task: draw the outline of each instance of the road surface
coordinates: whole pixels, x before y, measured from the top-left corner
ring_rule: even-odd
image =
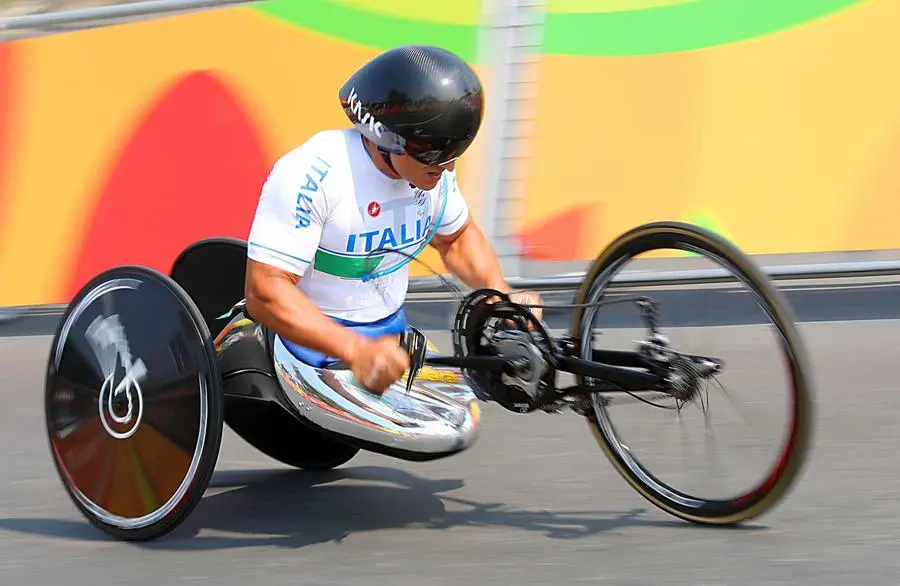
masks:
[[[183,526],[163,541],[140,545],[113,542],[89,526],[69,502],[52,467],[44,434],[41,386],[48,336],[0,337],[0,431],[4,447],[0,454],[0,584],[65,583],[70,586],[109,584],[136,586],[189,583],[209,579],[224,585],[337,584],[397,585],[408,584],[575,584],[658,585],[893,584],[899,574],[900,486],[897,482],[896,446],[900,444],[900,366],[897,358],[900,321],[890,320],[803,323],[818,381],[815,450],[798,486],[781,506],[744,529],[705,529],[674,520],[644,501],[618,477],[597,448],[583,423],[571,415],[516,415],[488,406],[483,434],[473,449],[457,457],[426,464],[412,464],[363,453],[334,473],[314,474],[294,471],[264,457],[227,430],[217,472],[203,502]],[[766,348],[751,326],[729,326],[704,330],[718,333],[722,348],[743,362],[730,386],[734,394],[762,392],[775,368],[755,364]],[[650,428],[646,421],[664,421],[651,407],[627,408],[615,422],[644,427],[635,447],[665,451],[675,437],[673,424]],[[747,450],[769,438],[736,434],[745,451],[732,450],[725,464],[737,475],[754,461]],[[688,480],[707,479],[711,459],[678,459]],[[777,396],[755,405],[765,427],[767,408],[778,420]],[[714,428],[721,438],[739,427],[727,424]],[[447,334],[433,334],[446,348]],[[702,424],[688,431],[702,438]]]

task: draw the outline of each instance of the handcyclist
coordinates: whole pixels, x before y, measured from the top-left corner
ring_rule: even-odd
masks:
[[[470,215],[457,183],[455,164],[475,138],[482,121],[484,93],[477,75],[462,59],[442,49],[426,46],[409,46],[388,50],[360,67],[339,90],[339,99],[354,128],[321,131],[277,160],[262,189],[248,240],[248,258],[245,291],[248,311],[316,366],[343,360],[363,386],[379,395],[400,379],[411,363],[398,342],[398,334],[407,327],[402,307],[408,288],[408,262],[428,244],[437,249],[447,269],[471,288],[496,288],[520,303],[540,303],[537,294],[511,291],[502,273],[496,253]]]

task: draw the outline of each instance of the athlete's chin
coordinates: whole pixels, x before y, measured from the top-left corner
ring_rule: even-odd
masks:
[[[431,174],[429,174],[424,177],[419,178],[415,181],[410,182],[416,187],[426,191],[430,191],[436,187],[440,180],[440,175],[435,176]]]

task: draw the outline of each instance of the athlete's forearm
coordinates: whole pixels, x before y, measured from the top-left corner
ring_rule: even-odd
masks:
[[[245,289],[248,310],[257,322],[262,323],[284,338],[300,345],[308,347],[351,364],[360,341],[360,336],[329,318],[305,295],[287,275],[274,274],[265,269],[248,267],[248,276]]]
[[[505,292],[510,290],[509,286],[504,278],[498,257],[480,229],[475,223],[470,223],[465,228],[449,245],[438,242],[436,246],[447,269],[468,286],[474,289],[483,288],[489,288]]]

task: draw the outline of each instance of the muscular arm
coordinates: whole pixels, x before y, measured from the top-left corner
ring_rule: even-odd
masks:
[[[328,318],[319,309],[307,296],[296,287],[299,277],[287,271],[248,259],[245,286],[245,293],[248,310],[258,322],[263,323],[285,339],[351,363],[358,345],[358,334]]]
[[[431,244],[438,250],[447,269],[471,288],[490,288],[504,292],[509,292],[510,288],[503,276],[499,261],[494,250],[478,226],[469,218],[461,228],[452,234],[444,236],[436,235]]]
[[[245,292],[248,309],[255,319],[291,342],[311,348],[350,363],[359,345],[358,335],[328,317],[296,286],[300,279],[310,271],[323,229],[328,219],[327,182],[332,168],[326,160],[329,150],[316,143],[308,143],[277,160],[264,184],[249,236]]]

